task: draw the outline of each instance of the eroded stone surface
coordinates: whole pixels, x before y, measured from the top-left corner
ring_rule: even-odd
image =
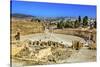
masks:
[[[46,64],[57,63],[61,63],[61,61],[66,59],[70,57],[72,53],[72,52],[71,48],[70,50],[64,46],[65,45],[57,42],[49,41],[46,42],[42,41],[44,42],[40,41],[33,41],[35,42],[30,41],[26,41],[26,44],[25,42],[23,46],[22,44],[23,48],[17,53],[16,54],[15,56],[14,54],[14,58],[18,60],[23,61],[27,64],[35,64],[33,65],[38,64]]]

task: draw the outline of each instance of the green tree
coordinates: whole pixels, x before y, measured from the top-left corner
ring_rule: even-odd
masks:
[[[60,23],[58,21],[57,26],[57,28],[60,28]]]
[[[79,16],[78,19],[79,23],[81,23],[81,16]]]
[[[83,25],[84,27],[88,25],[88,16],[85,16],[83,19]]]
[[[69,26],[69,21],[66,21],[64,24],[64,28],[68,28]]]
[[[59,21],[61,22],[57,23],[57,28],[59,28],[60,29],[64,27],[64,25],[63,21]]]
[[[81,16],[78,17],[79,26],[81,26]]]
[[[88,16],[85,16],[83,19],[83,27],[86,27],[88,24]]]
[[[76,20],[74,23],[74,28],[76,28],[80,26],[79,20]]]

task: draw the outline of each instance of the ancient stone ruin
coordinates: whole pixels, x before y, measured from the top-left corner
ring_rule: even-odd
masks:
[[[82,43],[78,41],[73,41],[72,44],[72,48],[78,50],[83,47],[83,43]]]
[[[18,40],[20,40],[20,32],[17,32],[16,36],[15,34],[15,39]]]
[[[22,45],[23,46],[21,50],[17,53],[14,55],[14,58],[18,60],[23,61],[27,64],[31,64],[35,65],[40,64],[46,64],[57,63],[61,63],[61,61],[66,59],[70,57],[72,53],[72,50],[67,48],[66,47],[64,44],[52,41],[46,41],[48,42],[42,41],[32,41],[28,40],[27,42]]]

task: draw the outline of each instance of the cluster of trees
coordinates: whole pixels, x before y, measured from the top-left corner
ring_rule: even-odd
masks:
[[[57,23],[57,28],[61,28],[59,29],[64,28],[72,28],[73,26],[73,22],[71,21],[66,21],[68,22],[59,21],[61,22]]]
[[[57,24],[57,28],[61,28],[59,29],[64,28],[74,28],[83,27],[87,27],[88,25],[88,16],[86,16],[82,18],[81,17],[80,15],[76,21],[71,21],[67,20],[66,22],[63,22],[63,20],[58,23]],[[96,19],[94,23],[94,28],[96,28]]]

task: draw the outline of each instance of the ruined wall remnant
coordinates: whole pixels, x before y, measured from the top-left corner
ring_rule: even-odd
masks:
[[[72,48],[76,49],[77,50],[78,50],[83,47],[83,44],[78,41],[73,41],[72,44]]]
[[[20,32],[17,32],[16,36],[15,34],[15,39],[18,40],[20,40]]]
[[[72,51],[67,49],[67,48],[64,47],[64,44],[58,43],[59,42],[50,41],[44,42],[46,41],[32,41],[34,42],[27,40],[25,41],[24,42],[22,46],[21,45],[22,49],[20,49],[20,51],[16,53],[13,57],[18,60],[24,62],[26,62],[28,64],[35,64],[33,65],[38,64],[45,64],[58,63],[62,63],[60,61],[64,60],[70,57],[72,53]]]

